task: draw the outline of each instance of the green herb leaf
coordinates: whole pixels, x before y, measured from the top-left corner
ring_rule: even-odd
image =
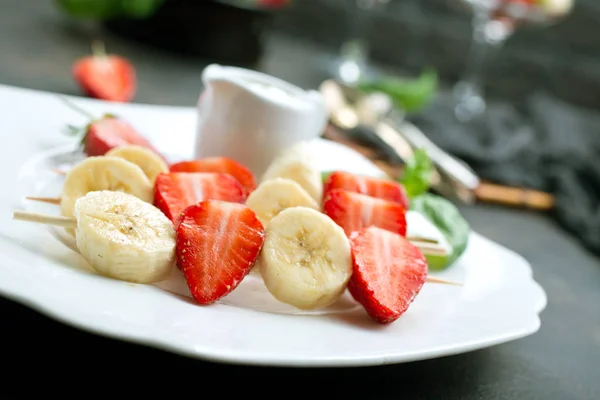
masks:
[[[434,169],[433,163],[424,149],[417,149],[412,159],[407,160],[402,177],[401,176],[400,181],[405,187],[409,198],[413,198],[425,193],[429,189],[433,175]]]
[[[102,20],[122,17],[137,18],[146,18],[153,14],[162,4],[165,0],[55,0],[57,4],[63,11],[76,18],[84,18]]]
[[[432,270],[442,270],[446,268],[450,265],[449,260],[452,255],[441,255],[425,254],[426,261],[429,269]]]
[[[115,17],[120,13],[120,8],[121,0],[105,0],[101,1],[95,0],[55,0],[57,4],[62,10],[70,15],[70,16],[78,18],[105,19]]]
[[[384,77],[379,79],[359,83],[358,87],[367,92],[382,92],[390,96],[396,107],[401,109],[408,113],[413,113],[423,108],[432,100],[438,89],[438,76],[436,71],[432,68],[426,68],[417,79],[412,79],[393,77]]]
[[[468,223],[455,205],[443,197],[429,193],[425,193],[412,199],[410,209],[420,213],[433,223],[442,233],[448,242],[452,249],[451,254],[448,258],[446,265],[438,262],[429,266],[433,269],[442,269],[448,267],[458,259],[466,249],[470,233],[470,227]]]
[[[121,9],[123,14],[129,17],[136,18],[145,18],[151,16],[164,2],[164,0],[121,0]]]

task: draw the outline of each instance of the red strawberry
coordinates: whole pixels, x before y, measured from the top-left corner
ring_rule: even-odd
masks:
[[[101,43],[95,42],[93,45],[93,55],[84,57],[76,61],[72,67],[72,71],[74,78],[86,94],[92,97],[109,101],[122,102],[128,102],[132,100],[136,91],[136,76],[135,69],[127,59],[119,56],[106,54]]]
[[[137,145],[145,147],[159,154],[158,150],[145,138],[139,133],[127,122],[112,115],[106,115],[101,118],[91,121],[87,126],[82,141],[84,148],[84,152],[89,156],[101,156],[113,148],[125,145]]]
[[[170,219],[176,224],[181,213],[188,207],[205,200],[220,200],[238,203],[243,203],[246,197],[244,189],[238,181],[230,175],[226,174],[212,173],[197,173],[175,172],[173,173],[161,174],[156,178],[155,185],[155,195],[154,204]]]
[[[173,164],[170,168],[170,172],[202,172],[225,173],[229,174],[236,178],[245,189],[248,194],[256,188],[256,181],[254,175],[248,168],[232,159],[224,157],[212,157],[203,159],[188,161],[184,161]]]
[[[177,259],[193,298],[201,304],[211,304],[234,290],[249,272],[256,260],[264,242],[265,230],[253,211],[244,205],[216,200],[208,200],[189,207],[182,214],[180,223],[177,228],[176,243]]]
[[[401,204],[407,209],[409,206],[409,200],[404,186],[400,183],[391,180],[371,177],[361,176],[342,171],[335,171],[328,176],[324,183],[324,198],[330,190],[339,189],[343,189],[354,192],[363,194],[382,199],[397,202]]]
[[[406,210],[402,205],[398,203],[340,189],[334,189],[329,191],[323,203],[323,212],[327,215],[335,222],[342,227],[349,237],[353,232],[371,226],[376,226],[399,234],[403,236],[406,234]]]
[[[398,319],[408,308],[420,291],[427,277],[428,268],[426,260],[421,251],[402,236],[373,226],[354,233],[350,238],[351,250],[353,261],[353,271],[348,286],[349,291],[356,301],[360,303],[372,319],[383,324],[392,322]]]

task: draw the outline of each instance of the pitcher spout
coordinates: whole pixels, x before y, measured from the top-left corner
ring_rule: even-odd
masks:
[[[206,89],[224,95],[232,92],[241,90],[239,83],[232,79],[231,75],[225,67],[217,64],[211,64],[204,69],[202,75],[202,80]]]

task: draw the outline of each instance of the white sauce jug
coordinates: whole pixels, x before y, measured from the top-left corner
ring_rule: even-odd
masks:
[[[274,158],[283,150],[299,142],[317,138],[322,132],[328,120],[327,109],[322,95],[317,91],[307,91],[275,77],[248,69],[212,64],[204,69],[202,77],[205,88],[198,101],[198,120],[195,149],[195,158],[202,158],[220,156],[229,157],[247,166],[259,178]]]

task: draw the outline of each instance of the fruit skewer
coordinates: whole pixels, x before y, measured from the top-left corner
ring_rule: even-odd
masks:
[[[424,254],[438,255],[442,256],[447,255],[446,251],[443,247],[438,245],[438,242],[434,239],[417,236],[407,236],[407,239],[414,245],[418,247],[424,252]],[[25,198],[28,200],[42,202],[56,205],[60,205],[62,199],[51,197],[37,197],[29,196]]]
[[[66,228],[74,229],[78,229],[78,223],[76,218],[72,217],[57,216],[27,211],[18,210],[13,212],[13,219],[23,221]],[[432,283],[455,285],[462,286],[460,282],[455,282],[435,277],[427,276],[427,282]]]

